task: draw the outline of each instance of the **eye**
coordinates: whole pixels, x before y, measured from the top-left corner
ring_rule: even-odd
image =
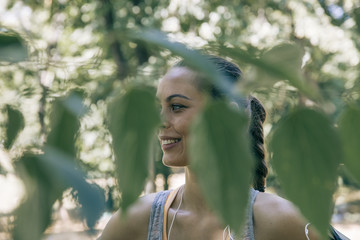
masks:
[[[171,110],[175,112],[178,112],[187,107],[181,104],[171,104]]]

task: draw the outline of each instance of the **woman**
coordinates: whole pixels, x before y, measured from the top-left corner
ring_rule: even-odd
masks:
[[[319,239],[312,230],[306,237],[307,224],[294,206],[289,202],[275,195],[264,193],[267,170],[265,162],[263,129],[262,125],[265,120],[266,113],[260,102],[255,98],[250,98],[247,104],[251,120],[249,130],[252,143],[252,149],[257,161],[254,176],[253,188],[251,192],[251,203],[249,204],[247,224],[242,237],[234,237],[230,232],[229,228],[223,225],[211,210],[207,206],[197,183],[194,175],[188,167],[191,161],[186,151],[186,146],[188,139],[188,131],[192,120],[200,111],[205,103],[207,94],[217,99],[224,96],[216,87],[206,84],[201,75],[192,70],[182,62],[170,69],[160,82],[157,91],[157,96],[162,106],[163,125],[158,134],[163,153],[163,163],[170,167],[185,167],[185,184],[176,190],[147,195],[138,200],[130,209],[125,219],[118,211],[111,219],[102,233],[101,240],[120,239],[176,240],[199,239],[213,240],[228,239],[264,240],[281,239],[303,240],[309,238],[313,240]],[[219,57],[210,57],[210,61],[217,67],[217,71],[223,75],[234,84],[241,78],[241,71],[237,66]]]

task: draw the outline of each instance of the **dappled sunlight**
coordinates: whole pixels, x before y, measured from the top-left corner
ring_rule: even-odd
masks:
[[[360,187],[348,180],[346,173],[338,172],[339,164],[346,165],[359,182],[359,129],[357,125],[360,118],[360,9],[359,0],[331,1],[304,0],[272,1],[229,1],[181,0],[97,1],[45,0],[42,5],[32,1],[0,0],[0,239],[8,239],[13,226],[16,234],[38,240],[44,232],[43,239],[96,239],[118,207],[125,209],[144,194],[179,188],[185,180],[183,168],[169,169],[160,164],[162,153],[158,141],[152,137],[164,123],[154,89],[171,66],[181,58],[185,65],[204,75],[204,83],[224,91],[224,100],[246,102],[243,106],[250,115],[255,113],[248,101],[253,96],[261,100],[268,114],[261,133],[265,135],[270,167],[268,192],[286,195],[294,201],[308,218],[317,219],[324,230],[329,221],[326,211],[332,206],[331,195],[336,200],[331,223],[348,237],[355,239],[360,235]],[[198,164],[196,170],[210,197],[231,192],[230,183],[244,184],[247,191],[252,161],[246,156],[248,146],[235,136],[240,123],[227,107],[218,107],[210,117],[204,117],[194,131],[194,142],[188,146]],[[201,53],[220,56],[239,66],[242,72],[237,85],[228,85]],[[224,208],[219,212],[233,214],[237,208],[225,196],[220,200]],[[167,136],[165,145],[174,144],[182,140],[177,136]],[[238,204],[243,200],[240,191],[233,194]],[[248,118],[244,117],[244,125],[248,131]],[[309,202],[306,193],[316,196]],[[333,185],[340,178],[338,189]]]
[[[3,214],[8,214],[12,212],[20,203],[24,195],[24,187],[21,180],[13,174],[10,173],[5,176],[1,175],[0,176],[0,215]]]

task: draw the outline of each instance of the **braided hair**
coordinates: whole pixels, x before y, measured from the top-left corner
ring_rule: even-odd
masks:
[[[265,192],[266,180],[268,170],[265,158],[265,152],[264,139],[263,124],[266,118],[266,112],[262,104],[257,98],[250,96],[245,104],[241,100],[241,105],[248,108],[250,113],[249,135],[250,135],[251,150],[256,161],[253,176],[253,188],[261,192]],[[220,57],[209,55],[208,60],[215,65],[217,71],[227,78],[224,78],[232,84],[235,84],[241,80],[242,72],[238,66]],[[216,99],[225,97],[225,95],[222,91],[212,84],[209,85],[208,81],[202,81],[200,75],[199,77],[200,81],[197,82],[199,89],[209,92],[212,98]],[[188,67],[184,61],[180,61],[174,67]]]
[[[259,100],[255,97],[251,96],[249,100],[250,104],[250,121],[249,132],[251,139],[251,148],[253,154],[256,159],[255,168],[255,172],[253,178],[253,185],[254,189],[264,192],[266,184],[266,179],[268,172],[267,163],[266,165],[265,156],[264,137],[263,128],[263,124],[266,118],[266,112],[263,106]]]

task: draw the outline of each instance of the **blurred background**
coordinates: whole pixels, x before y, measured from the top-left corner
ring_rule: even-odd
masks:
[[[16,159],[22,158],[24,151],[40,151],[48,134],[56,134],[51,131],[53,104],[57,98],[65,96],[75,88],[79,91],[87,113],[80,118],[74,143],[77,150],[71,152],[77,160],[75,169],[80,169],[86,186],[96,186],[103,197],[104,206],[97,206],[99,216],[93,216],[99,221],[91,222],[82,213],[81,187],[64,187],[53,200],[51,217],[52,221],[46,229],[43,239],[96,239],[111,215],[119,206],[119,193],[116,187],[114,158],[111,146],[111,137],[105,125],[107,103],[116,91],[121,91],[123,84],[131,81],[155,86],[160,78],[177,59],[170,51],[149,45],[131,37],[138,31],[144,29],[162,30],[171,39],[181,42],[194,49],[203,49],[216,54],[222,46],[235,47],[255,56],[261,55],[264,51],[280,43],[295,42],[302,50],[302,66],[309,88],[317,88],[324,98],[317,104],[335,123],[347,101],[359,102],[360,92],[360,0],[278,0],[264,1],[216,0],[212,1],[194,0],[134,0],[122,1],[100,0],[30,0],[26,1],[2,0],[0,4],[0,58],[0,136],[8,135],[10,113],[20,112],[23,117],[13,117],[21,129],[10,146],[2,136],[0,151],[0,239],[9,239],[9,232],[14,222],[14,211],[25,198],[28,186],[19,173]],[[283,115],[300,102],[309,105],[316,104],[298,94],[296,89],[284,81],[270,79],[260,74],[240,59],[236,61],[246,75],[241,87],[244,93],[254,94],[263,102],[268,112],[265,132],[266,136]],[[337,190],[334,196],[335,204],[332,224],[351,239],[360,238],[360,187],[343,169],[340,173]],[[183,183],[182,169],[169,169],[161,164],[161,153],[156,151],[144,193],[177,187]],[[270,171],[267,191],[282,194],[274,172]],[[60,131],[67,131],[67,125],[62,129],[60,124]]]

